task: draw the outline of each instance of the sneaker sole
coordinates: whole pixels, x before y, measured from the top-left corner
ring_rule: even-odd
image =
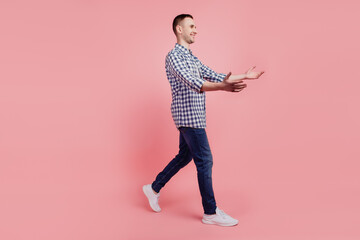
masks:
[[[238,224],[238,222],[234,223],[219,223],[204,219],[202,219],[202,222],[205,224],[215,225],[227,227],[228,226],[234,226]]]
[[[161,210],[160,208],[160,210],[156,210],[152,205],[151,200],[150,202],[150,197],[148,195],[145,185],[143,187],[143,191],[148,200],[149,204],[153,211],[158,212],[162,211]]]

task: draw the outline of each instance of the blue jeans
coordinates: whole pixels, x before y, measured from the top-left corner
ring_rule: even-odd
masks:
[[[153,190],[158,193],[161,189],[180,169],[184,167],[193,159],[197,169],[197,173],[198,183],[202,199],[202,203],[205,214],[215,214],[216,203],[213,190],[212,181],[212,172],[213,160],[206,132],[204,128],[179,127],[178,129],[180,134],[179,145],[179,152],[157,176],[152,185]]]

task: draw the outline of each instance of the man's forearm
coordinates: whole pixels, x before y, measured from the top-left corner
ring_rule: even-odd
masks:
[[[225,89],[226,87],[224,82],[215,82],[205,81],[202,86],[200,90],[202,91],[200,92],[208,91],[212,91],[223,90],[228,91]],[[230,75],[229,79],[227,80],[233,81],[237,81],[241,80],[246,79],[246,74],[241,74],[239,75]]]
[[[246,74],[242,74],[238,75],[230,75],[229,80],[241,80],[246,79]]]
[[[201,88],[201,92],[206,91],[212,91],[223,90],[223,83],[221,82],[216,82],[204,81],[204,82]]]

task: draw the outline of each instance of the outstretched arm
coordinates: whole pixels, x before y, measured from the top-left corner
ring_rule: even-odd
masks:
[[[242,80],[230,80],[231,74],[231,72],[229,72],[225,77],[222,82],[213,82],[205,81],[202,86],[201,89],[201,91],[215,91],[220,90],[234,92],[239,92],[245,88],[247,86],[246,85],[245,83],[244,85]]]
[[[252,66],[246,73],[238,75],[231,75],[231,72],[228,73],[222,82],[211,82],[205,81],[201,87],[201,91],[212,91],[221,90],[233,92],[239,92],[244,89],[247,85],[245,83],[244,85],[242,80],[247,79],[256,79],[260,77],[264,72],[265,71],[257,72],[251,71],[257,66]]]
[[[241,74],[239,75],[231,75],[229,78],[229,80],[242,80],[246,79],[246,74]]]
[[[254,66],[250,68],[246,73],[238,75],[231,75],[229,79],[230,80],[237,80],[252,79],[256,79],[260,77],[264,72],[264,71],[259,72],[251,71],[257,66]]]

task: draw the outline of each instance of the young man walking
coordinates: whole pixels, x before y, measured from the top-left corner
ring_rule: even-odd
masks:
[[[156,212],[160,212],[161,209],[158,203],[160,195],[160,191],[164,186],[178,171],[189,163],[193,159],[196,166],[198,182],[204,211],[202,222],[206,224],[213,224],[223,226],[233,226],[238,224],[238,220],[231,217],[217,207],[212,186],[212,173],[213,159],[205,129],[206,127],[205,91],[213,91],[220,90],[232,92],[241,92],[246,86],[242,80],[259,78],[264,72],[253,72],[254,67],[250,68],[246,73],[238,75],[225,74],[215,72],[195,57],[189,47],[195,40],[195,36],[197,33],[196,27],[192,16],[188,14],[182,14],[175,17],[173,21],[173,30],[177,38],[177,42],[172,50],[167,54],[165,64],[166,72],[172,91],[172,100],[171,109],[172,117],[179,132],[179,152],[161,172],[156,177],[152,184],[144,185],[143,190],[149,202],[151,208]]]

